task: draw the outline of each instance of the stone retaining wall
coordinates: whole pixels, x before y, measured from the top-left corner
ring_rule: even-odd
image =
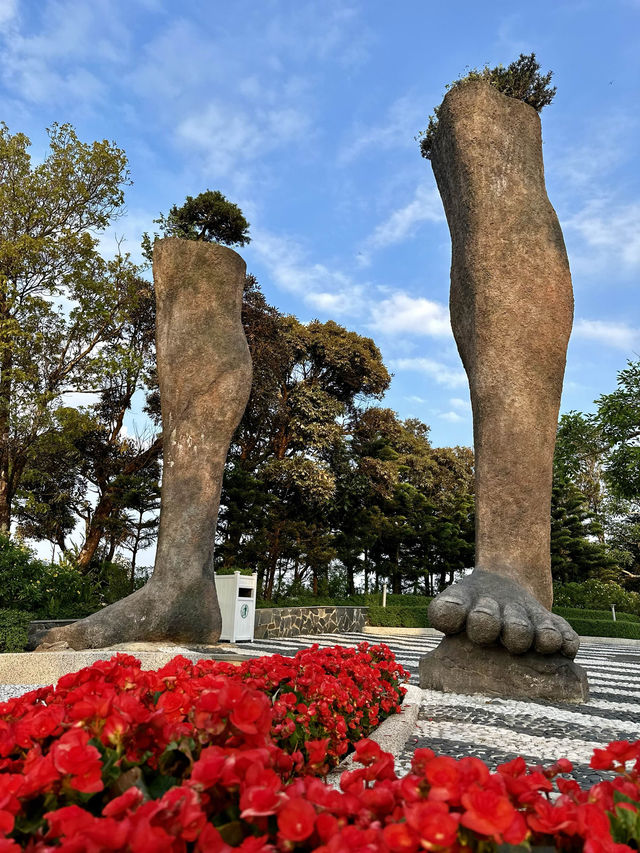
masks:
[[[308,607],[256,608],[254,639],[259,639],[330,633],[362,632],[367,620],[368,607],[346,606],[312,606]],[[74,620],[49,620],[35,620],[29,624],[27,649],[34,649],[48,630],[61,625],[71,624]]]
[[[290,637],[311,634],[354,632],[362,632],[366,622],[368,608],[352,606],[312,606],[304,607],[256,608],[255,625],[255,639],[264,639],[282,637]]]

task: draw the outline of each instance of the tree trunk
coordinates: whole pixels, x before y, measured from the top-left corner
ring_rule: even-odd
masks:
[[[11,343],[6,339],[2,341],[5,348],[0,363],[0,532],[9,533],[11,521],[11,508],[13,493],[11,478],[11,437],[10,416],[12,389],[11,373],[12,367]],[[6,320],[6,313],[0,305],[0,318]]]
[[[109,519],[113,508],[113,502],[112,495],[108,492],[101,496],[95,509],[92,515],[85,541],[75,561],[77,566],[82,573],[87,573],[90,564],[102,540],[105,526]]]

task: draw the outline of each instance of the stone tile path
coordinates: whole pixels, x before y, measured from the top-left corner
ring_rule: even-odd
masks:
[[[574,777],[583,785],[590,785],[608,775],[591,770],[588,765],[594,747],[603,746],[613,740],[634,740],[640,737],[640,646],[611,643],[584,643],[576,660],[588,670],[591,696],[588,704],[572,705],[492,699],[481,697],[450,695],[424,690],[416,729],[397,759],[397,772],[406,772],[415,748],[428,746],[439,753],[456,756],[474,755],[482,759],[492,768],[521,754],[530,763],[548,764],[560,757],[568,757],[574,764]],[[439,643],[437,637],[377,636],[366,634],[334,634],[256,641],[241,647],[259,654],[293,654],[298,650],[316,643],[322,646],[385,642],[394,652],[400,663],[412,673],[411,681],[416,684],[419,657]]]

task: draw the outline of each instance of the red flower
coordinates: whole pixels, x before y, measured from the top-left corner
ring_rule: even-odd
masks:
[[[315,818],[315,828],[320,839],[323,843],[327,843],[339,830],[339,826],[338,819],[333,815],[326,812],[322,812]]]
[[[385,826],[382,833],[385,842],[389,848],[394,853],[415,853],[418,849],[418,840],[416,835],[406,823],[396,823]]]
[[[623,765],[628,761],[640,758],[640,739],[632,744],[627,741],[616,741],[612,742],[603,750],[599,749],[595,749],[589,766],[594,769],[599,769],[606,770],[611,769],[616,765]]]
[[[329,738],[325,738],[318,740],[307,740],[305,743],[305,748],[307,755],[308,764],[312,766],[322,765],[326,761],[327,755],[327,749],[329,742]]]
[[[435,753],[430,748],[420,748],[415,750],[411,764],[412,772],[418,775],[424,775],[427,765],[435,758]]]
[[[512,825],[516,812],[507,797],[493,790],[487,790],[474,786],[462,795],[461,801],[465,809],[460,821],[464,826],[482,835],[493,837],[496,841],[501,842],[501,837]]]
[[[280,833],[286,841],[300,842],[308,838],[314,831],[316,812],[312,805],[302,798],[295,798],[287,801],[278,813],[277,820]]]
[[[561,832],[570,835],[576,832],[577,824],[574,804],[564,800],[555,805],[550,802],[544,797],[540,796],[535,803],[535,812],[527,816],[528,825],[535,831],[541,833],[555,835]]]
[[[138,788],[133,786],[119,796],[107,803],[103,809],[102,814],[106,817],[121,817],[130,811],[134,811],[137,806],[143,801],[144,797],[143,792]]]
[[[405,814],[409,825],[420,839],[420,846],[428,851],[436,848],[452,846],[456,841],[458,829],[459,815],[450,813],[446,804],[442,802],[432,802],[428,801],[405,806]]]
[[[241,794],[240,801],[241,817],[245,819],[260,816],[266,816],[274,814],[283,798],[283,794],[279,791],[269,786],[265,787],[252,786],[246,789]]]
[[[94,820],[94,816],[77,805],[71,805],[52,812],[48,812],[44,816],[48,823],[49,827],[47,837],[54,838],[58,838],[62,836],[71,836],[81,834],[83,830],[92,824]]]
[[[430,761],[426,766],[425,775],[431,786],[428,796],[430,800],[441,801],[449,801],[453,803],[458,803],[460,799],[460,773],[457,761],[449,756],[438,756]]]
[[[52,755],[43,756],[39,746],[35,746],[28,753],[23,765],[24,781],[21,791],[21,797],[27,798],[36,794],[46,793],[52,790],[54,785],[60,778],[60,774],[54,765]]]
[[[244,690],[239,700],[235,705],[230,716],[230,720],[237,729],[248,734],[256,734],[260,731],[267,731],[270,723],[270,705],[265,695],[253,690]]]
[[[382,752],[379,744],[374,741],[367,739],[363,739],[354,744],[356,753],[355,760],[366,766],[371,764],[380,758]]]
[[[64,733],[53,745],[51,749],[51,754],[55,768],[62,774],[68,774],[72,776],[69,783],[72,788],[85,793],[100,791],[104,788],[101,777],[102,767],[100,753],[97,748],[89,744],[90,735],[77,727]]]
[[[14,827],[15,820],[14,816],[11,812],[4,810],[0,809],[0,833],[6,835],[12,831]]]

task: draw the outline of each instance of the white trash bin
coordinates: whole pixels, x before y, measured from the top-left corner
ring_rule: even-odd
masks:
[[[232,574],[215,575],[215,581],[222,620],[222,628],[220,639],[232,642],[243,641],[252,641],[254,637],[256,596],[257,592],[257,572],[250,575],[244,575],[237,571]]]

